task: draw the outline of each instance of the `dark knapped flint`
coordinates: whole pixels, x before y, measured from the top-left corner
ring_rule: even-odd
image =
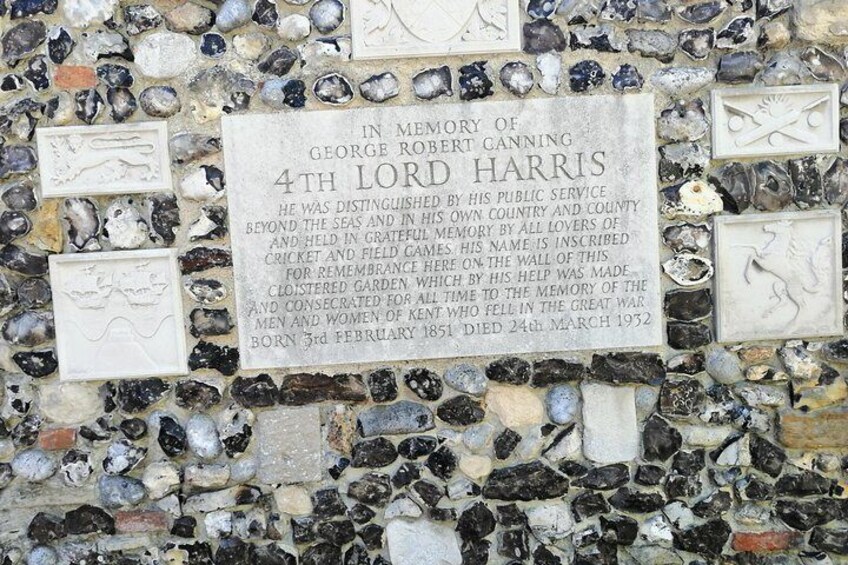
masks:
[[[585,475],[573,481],[574,486],[596,490],[609,490],[623,486],[630,480],[630,473],[628,467],[623,464],[613,464],[592,469]]]
[[[463,541],[479,540],[487,536],[494,531],[496,524],[494,515],[490,509],[482,502],[476,502],[467,508],[460,514],[457,525],[457,529]]]
[[[315,545],[308,547],[303,553],[300,561],[301,565],[328,565],[341,563],[342,556],[342,552],[339,547],[326,542],[322,542]]]
[[[46,27],[44,23],[38,20],[32,20],[24,21],[8,29],[0,41],[0,45],[2,48],[2,57],[4,61],[13,66],[21,59],[36,49],[46,38]]]
[[[715,41],[715,32],[711,29],[688,29],[681,32],[679,36],[679,45],[681,50],[694,60],[702,60],[707,58],[714,47]]]
[[[555,384],[572,381],[578,381],[585,377],[588,371],[583,364],[572,361],[552,358],[534,362],[532,368],[531,386],[536,387],[543,387]]]
[[[566,477],[540,462],[536,462],[521,464],[494,470],[489,476],[483,488],[483,496],[487,498],[511,501],[520,501],[542,500],[560,497],[568,491],[569,483]]]
[[[51,32],[47,39],[48,47],[48,56],[53,63],[60,64],[68,57],[73,50],[76,44],[67,30],[62,27],[56,27]]]
[[[674,547],[680,550],[692,552],[712,558],[717,558],[722,552],[723,548],[731,534],[731,528],[724,520],[716,519],[699,526],[696,526],[686,530],[673,533]]]
[[[442,396],[443,386],[441,380],[436,373],[426,369],[413,369],[404,375],[404,381],[407,387],[421,399],[427,401],[433,401],[437,400]]]
[[[280,386],[279,400],[281,404],[292,405],[301,405],[331,400],[346,402],[361,402],[367,400],[367,392],[361,376],[357,374],[339,374],[331,376],[319,373],[315,374],[301,374],[287,375]]]
[[[609,498],[609,503],[615,508],[624,512],[637,513],[644,513],[655,512],[664,506],[666,502],[663,496],[654,492],[645,492],[637,491],[626,487],[618,489],[614,495]]]
[[[777,477],[781,472],[785,461],[787,457],[783,449],[763,438],[754,434],[750,434],[750,449],[752,464],[754,468],[773,477]]]
[[[398,388],[394,372],[390,369],[380,369],[369,374],[367,378],[367,382],[373,402],[389,402],[395,400],[398,395]]]
[[[443,402],[436,411],[437,416],[446,423],[457,426],[466,426],[477,423],[482,421],[486,414],[479,401],[475,400],[468,396],[460,395]]]
[[[379,437],[374,439],[361,441],[354,445],[352,455],[353,455],[352,466],[356,468],[375,468],[384,467],[394,462],[398,456],[397,450],[392,442],[382,437]]]
[[[681,350],[694,349],[708,345],[712,342],[712,336],[710,328],[703,324],[696,322],[667,322],[667,340],[668,344],[671,348]]]
[[[93,124],[99,115],[104,104],[103,98],[97,90],[93,89],[78,90],[74,95],[75,111],[75,116],[82,121],[89,125]]]
[[[74,510],[68,511],[65,515],[65,521],[68,534],[73,535],[79,535],[100,532],[111,535],[115,534],[115,520],[104,509],[90,505],[82,505]]]
[[[756,209],[763,211],[778,211],[791,203],[793,194],[792,181],[786,169],[781,165],[772,161],[762,161],[752,165],[755,182],[753,188],[752,203]]]
[[[527,532],[521,528],[514,530],[508,530],[501,533],[498,537],[498,554],[504,557],[511,558],[517,558],[522,562],[529,557],[529,541]]]
[[[710,289],[700,289],[696,290],[680,290],[668,292],[665,296],[664,306],[667,314],[670,318],[683,321],[690,321],[702,319],[710,315],[712,311],[712,298]]]
[[[216,387],[209,384],[194,380],[185,380],[177,383],[175,387],[175,402],[178,406],[194,411],[203,411],[219,403],[222,397],[221,393]]]
[[[735,214],[745,211],[750,205],[754,182],[753,172],[747,164],[738,162],[728,162],[709,176],[710,183],[714,185],[721,196],[724,204],[724,209]]]
[[[494,449],[497,459],[502,460],[507,459],[511,454],[522,438],[520,434],[508,428],[507,428],[496,437],[494,443]]]
[[[239,353],[237,348],[232,348],[228,346],[221,346],[207,342],[200,341],[193,349],[189,357],[188,363],[191,370],[207,368],[216,370],[226,376],[230,376],[234,375],[238,368]]]
[[[577,92],[584,92],[598,87],[603,84],[606,77],[602,67],[598,62],[591,60],[585,60],[577,63],[569,69],[569,84],[572,91]]]
[[[733,503],[733,499],[730,493],[725,491],[716,491],[706,498],[701,500],[692,506],[692,512],[698,517],[706,519],[717,518],[729,510]]]
[[[172,194],[155,194],[145,198],[145,207],[147,211],[151,233],[150,234],[153,241],[160,241],[169,245],[175,242],[176,235],[176,231],[180,223],[179,207],[176,195]]]
[[[828,202],[832,204],[841,206],[848,202],[848,159],[837,157],[825,173],[823,179],[825,196]]]
[[[541,19],[529,23],[525,23],[523,27],[524,43],[524,52],[530,54],[539,54],[551,51],[563,52],[568,44],[560,27],[546,19]]]
[[[704,24],[708,23],[720,15],[724,11],[725,7],[720,0],[710,0],[686,6],[678,10],[678,16],[686,22],[698,24]]]
[[[519,385],[527,383],[531,375],[531,366],[527,361],[514,357],[509,357],[498,360],[491,363],[486,367],[486,374],[487,378],[493,381],[501,383]]]
[[[257,68],[260,72],[271,74],[278,76],[285,76],[299,59],[297,52],[287,47],[280,47],[280,48],[270,52],[258,63]]]
[[[190,314],[191,325],[190,332],[194,337],[207,336],[215,336],[228,334],[234,326],[230,315],[228,309],[195,308]]]
[[[763,63],[761,57],[758,53],[749,51],[727,54],[722,56],[719,61],[716,76],[716,81],[734,84],[749,82],[753,81],[756,75],[763,67]]]
[[[463,565],[487,565],[489,562],[489,556],[491,548],[491,542],[488,540],[473,540],[462,544],[461,551],[461,556]]]
[[[31,520],[27,529],[27,537],[41,544],[46,544],[59,539],[66,537],[67,533],[65,523],[63,517],[53,515],[42,512],[38,512]]]
[[[12,359],[22,372],[31,377],[36,378],[41,378],[52,374],[58,367],[58,363],[53,350],[46,350],[44,351],[37,351],[17,352],[13,354]]]
[[[813,529],[810,537],[809,544],[819,550],[833,553],[839,555],[848,555],[848,529],[842,528],[836,528],[828,529],[817,527]]]
[[[625,516],[616,516],[608,517],[601,516],[600,520],[602,535],[605,541],[619,545],[632,545],[637,536],[639,527],[637,521],[632,518]]]
[[[848,363],[848,339],[843,339],[831,342],[824,345],[822,351],[826,358],[837,363]]]
[[[428,456],[425,464],[432,474],[441,479],[445,480],[449,480],[458,466],[458,459],[454,452],[444,444]]]
[[[37,205],[37,201],[32,183],[29,179],[17,179],[8,183],[1,185],[2,195],[0,198],[5,205],[12,210],[25,212],[34,210]]]
[[[629,352],[601,355],[597,354],[593,355],[591,367],[591,376],[595,379],[614,384],[629,383],[659,385],[665,379],[665,367],[659,355],[652,353]]]
[[[775,492],[780,496],[802,497],[828,494],[833,486],[833,480],[810,471],[801,471],[803,472],[792,474],[785,474],[778,479],[775,486]]]
[[[578,521],[584,520],[592,516],[609,512],[610,508],[604,497],[599,493],[586,491],[581,493],[575,497],[571,504],[573,514]]]
[[[230,388],[230,394],[234,400],[244,407],[263,407],[272,406],[276,404],[279,392],[277,387],[271,378],[268,374],[262,374],[255,377],[236,377]]]
[[[641,89],[644,83],[644,79],[636,67],[630,64],[622,64],[613,72],[612,79],[612,83],[613,87],[616,91],[623,92],[627,90],[636,90]]]
[[[163,416],[160,420],[159,425],[160,427],[158,437],[158,442],[163,451],[169,456],[174,457],[181,455],[186,450],[187,444],[187,437],[185,429],[173,418],[169,416]]]
[[[170,385],[161,379],[157,378],[151,378],[147,379],[132,379],[120,380],[117,387],[117,392],[115,398],[117,404],[124,412],[131,413],[135,413],[142,412],[162,399],[170,389]]]
[[[460,87],[460,100],[467,101],[486,98],[493,94],[493,88],[494,84],[486,72],[485,61],[478,61],[471,64],[460,67],[459,83]]]
[[[642,434],[643,456],[648,461],[665,461],[680,449],[682,442],[682,438],[681,434],[663,419],[655,415],[650,418],[646,423]]]
[[[637,470],[634,480],[635,483],[645,486],[655,486],[660,484],[666,473],[664,468],[654,465],[640,465]]]
[[[384,507],[390,499],[392,494],[392,487],[388,475],[377,473],[368,473],[358,480],[350,483],[347,492],[348,496],[365,504],[378,507]]]
[[[809,500],[778,500],[775,507],[777,516],[790,527],[800,530],[808,530],[816,526],[820,526],[842,517],[844,513],[840,501],[826,498]]]
[[[401,464],[395,473],[392,477],[392,483],[395,488],[400,489],[409,485],[420,478],[421,474],[421,468],[419,464],[406,462]]]
[[[290,553],[280,546],[274,543],[257,546],[254,551],[252,565],[296,565],[297,561],[296,556]]]
[[[687,417],[699,413],[706,398],[703,385],[695,379],[668,379],[663,384],[660,391],[659,404],[659,410],[663,415],[675,417]]]

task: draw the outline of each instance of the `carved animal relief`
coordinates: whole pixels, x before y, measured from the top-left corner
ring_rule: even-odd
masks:
[[[776,155],[815,152],[835,152],[839,150],[838,124],[838,85],[813,85],[810,86],[713,90],[713,155],[717,158]]]
[[[447,55],[453,53],[481,53],[503,51],[516,51],[520,49],[518,4],[509,0],[351,0],[354,57],[359,59],[413,56]]]
[[[132,193],[171,190],[171,180],[167,147],[167,131],[165,121],[121,125],[42,128],[37,130],[38,153],[41,164],[41,184],[43,197],[97,194]]]
[[[175,254],[169,250],[145,250],[141,251],[74,255],[55,255],[50,257],[50,273],[54,291],[55,313],[60,374],[62,380],[74,380],[182,374],[186,372],[182,308]]]
[[[718,333],[720,341],[740,341],[750,339],[774,339],[836,335],[842,333],[841,262],[841,229],[838,211],[822,211],[809,213],[759,214],[753,220],[746,216],[716,218],[716,252],[718,264]]]

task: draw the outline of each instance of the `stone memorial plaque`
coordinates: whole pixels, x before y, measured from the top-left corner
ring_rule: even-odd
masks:
[[[717,267],[717,306],[716,311],[718,339],[722,342],[768,339],[783,339],[842,335],[843,319],[841,240],[841,227],[839,211],[828,211],[763,214],[715,218],[715,240]]]
[[[653,112],[651,95],[578,97],[547,100],[224,117],[223,126],[242,366],[251,369],[568,350],[657,346],[662,343]]]
[[[431,56],[473,53],[487,53],[521,50],[521,41],[519,3],[513,0],[366,0],[351,0],[351,19],[353,55],[355,59],[395,58],[414,56]]]
[[[264,483],[278,483],[289,484],[318,481],[322,479],[322,458],[323,452],[321,434],[320,413],[317,406],[309,406],[294,408],[281,408],[261,412],[258,417],[259,461],[258,478]]]
[[[130,123],[98,126],[82,126],[38,128],[36,134],[39,161],[42,196],[46,198],[87,195],[140,193],[172,190],[168,145],[167,125],[165,121]]]
[[[180,375],[187,373],[185,336],[176,252],[165,249],[118,252],[54,255],[48,257],[53,294],[58,362],[61,381]]]
[[[840,147],[839,134],[839,86],[834,84],[779,87],[721,89],[712,91],[712,104],[713,156],[718,159],[735,157],[764,156],[819,152],[838,152]]]

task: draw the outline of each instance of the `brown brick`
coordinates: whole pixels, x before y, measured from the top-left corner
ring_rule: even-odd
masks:
[[[848,409],[826,409],[812,412],[807,414],[796,411],[784,411],[780,416],[780,424],[779,439],[784,446],[794,449],[809,449],[843,447],[848,446]]]
[[[135,510],[133,511],[119,511],[115,513],[116,531],[119,533],[136,533],[143,532],[168,531],[168,516],[165,512],[153,511]]]
[[[95,71],[92,67],[63,65],[58,65],[54,72],[54,87],[64,89],[72,89],[93,88],[97,83]]]
[[[76,428],[54,428],[43,430],[39,433],[38,439],[39,445],[42,449],[49,450],[66,450],[71,448],[75,445],[76,439]]]
[[[750,552],[757,553],[777,551],[784,551],[800,544],[802,540],[802,536],[799,532],[781,531],[770,531],[768,532],[737,532],[733,534],[732,543],[733,550],[739,552]]]

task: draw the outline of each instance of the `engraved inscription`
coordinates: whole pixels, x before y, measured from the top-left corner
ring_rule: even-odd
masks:
[[[836,85],[717,90],[713,92],[713,151],[716,158],[740,156],[774,155],[821,151],[839,151],[839,142],[837,133],[838,109],[836,102],[838,90]]]
[[[360,58],[397,57],[413,55],[430,55],[518,50],[520,46],[517,4],[508,0],[352,0],[352,8],[354,57]]]
[[[236,116],[224,119],[225,159],[231,191],[229,201],[241,359],[247,369],[593,348],[653,346],[661,343],[657,217],[650,95],[534,101],[387,108],[270,116]],[[624,115],[612,128],[596,129],[586,115]]]
[[[786,214],[758,215],[756,219],[738,218],[717,218],[717,251],[719,262],[719,336],[722,341],[749,339],[787,338],[839,334],[842,330],[841,312],[842,304],[839,279],[841,256],[838,243],[841,239],[838,213],[818,212],[809,214]]]
[[[165,121],[122,125],[43,128],[36,130],[41,171],[42,194],[46,197],[92,194],[109,194],[171,190],[171,181],[167,147],[167,134]]]
[[[182,328],[182,313],[174,252],[168,250],[147,250],[86,255],[55,255],[50,257],[51,279],[55,289],[55,311],[60,375],[63,380],[72,380],[180,374],[185,374],[185,343]]]

